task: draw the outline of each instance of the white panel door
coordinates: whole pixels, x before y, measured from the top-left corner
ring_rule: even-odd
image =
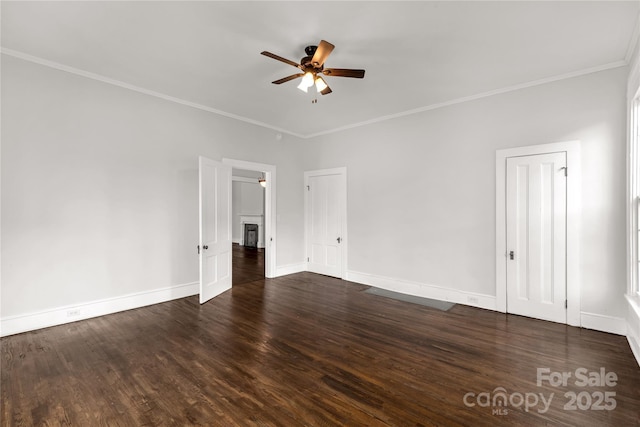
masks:
[[[343,173],[333,173],[321,174],[322,170],[317,172],[320,174],[307,173],[307,216],[306,220],[307,236],[307,253],[308,271],[341,278],[343,266],[343,253],[345,242],[344,229],[346,198],[346,181]]]
[[[507,158],[506,178],[507,254],[507,312],[566,324],[566,152]]]
[[[201,304],[231,288],[232,282],[232,262],[231,183],[231,167],[203,157],[199,157],[199,194],[200,216],[200,243],[199,247],[200,267],[200,300]]]

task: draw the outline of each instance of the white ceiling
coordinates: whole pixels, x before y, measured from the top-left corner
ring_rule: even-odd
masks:
[[[535,2],[380,1],[334,2],[205,2],[127,2],[19,2],[1,1],[1,44],[4,53],[40,62],[49,61],[170,97],[298,136],[310,136],[487,93],[566,75],[624,65],[628,59],[639,10],[639,1]],[[277,86],[269,82],[294,73],[297,69],[259,54],[264,49],[298,62],[306,45],[315,44],[322,38],[337,46],[324,66],[367,69],[364,80],[326,77],[333,91],[329,96],[306,94],[296,89],[296,80]]]

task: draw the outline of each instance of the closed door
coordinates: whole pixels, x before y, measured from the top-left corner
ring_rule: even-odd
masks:
[[[508,158],[506,178],[507,254],[507,312],[566,324],[566,152],[554,153]]]
[[[231,288],[232,282],[232,241],[231,218],[231,167],[203,157],[199,157],[199,194],[200,216],[200,242],[199,249],[200,271],[200,300],[201,304]]]
[[[323,171],[307,172],[305,177],[307,193],[306,198],[306,205],[307,267],[309,271],[341,278],[343,274],[343,258],[346,244],[345,233],[346,226],[345,222],[346,218],[346,176],[343,170],[333,171]]]

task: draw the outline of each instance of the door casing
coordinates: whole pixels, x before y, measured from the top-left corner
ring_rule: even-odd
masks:
[[[506,149],[496,150],[496,310],[507,313],[507,263],[508,251],[506,239],[506,158],[558,152],[565,152],[567,156],[567,218],[566,239],[567,263],[566,267],[567,299],[567,324],[574,326],[580,326],[580,252],[581,210],[581,174],[580,141],[569,141]]]

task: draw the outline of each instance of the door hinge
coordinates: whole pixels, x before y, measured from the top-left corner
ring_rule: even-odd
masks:
[[[565,309],[569,308],[568,307],[568,300],[565,300]]]
[[[311,261],[310,260],[309,256],[307,259],[307,262]]]
[[[568,175],[568,167],[562,167],[561,169],[565,170],[564,171],[564,176],[567,177]]]

